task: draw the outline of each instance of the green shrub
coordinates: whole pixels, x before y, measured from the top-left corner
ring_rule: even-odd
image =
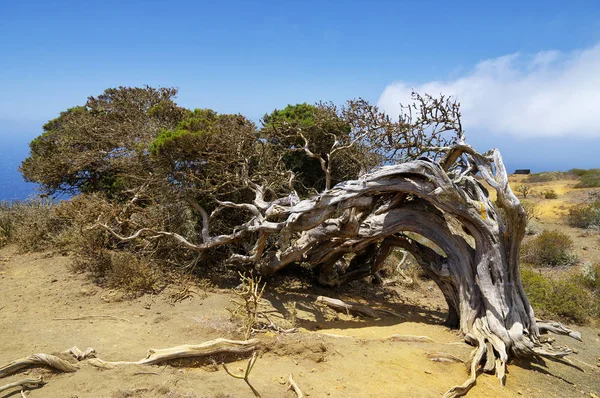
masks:
[[[545,276],[540,272],[528,267],[522,267],[521,274],[524,289],[528,297],[533,308],[538,316],[550,318],[558,318],[570,322],[581,324],[586,323],[590,317],[598,318],[598,298],[583,285],[579,276],[570,276],[555,280]]]
[[[588,171],[585,169],[576,168],[569,170],[569,173],[575,175],[579,177],[586,173]]]
[[[600,295],[600,263],[594,264],[586,261],[582,267],[582,280],[583,284],[587,286],[588,288],[593,289]]]
[[[540,266],[562,266],[573,265],[578,261],[576,255],[572,252],[573,248],[573,242],[570,237],[559,231],[544,230],[541,234],[530,240],[524,244],[521,249],[521,257],[524,262]]]
[[[590,169],[580,176],[579,179],[580,182],[574,187],[578,188],[585,188],[600,187],[600,169]]]
[[[563,172],[555,171],[553,172],[543,172],[539,173],[531,174],[527,177],[527,181],[531,183],[555,181],[556,180],[573,178],[573,175],[568,172]]]
[[[558,195],[557,194],[553,189],[548,189],[550,190],[543,191],[542,193],[545,199],[557,199]]]
[[[590,203],[574,205],[569,210],[567,217],[567,222],[570,226],[580,228],[600,228],[600,200],[598,200]]]

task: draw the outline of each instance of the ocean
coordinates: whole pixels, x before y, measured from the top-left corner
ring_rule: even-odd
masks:
[[[18,169],[21,163],[29,155],[29,149],[27,143],[12,143],[2,142],[0,145],[0,201],[8,201],[23,200],[38,195],[37,184],[29,183],[24,181]]]

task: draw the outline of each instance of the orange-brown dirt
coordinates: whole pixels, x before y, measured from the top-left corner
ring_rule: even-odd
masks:
[[[261,353],[250,376],[250,381],[263,397],[296,397],[286,383],[290,374],[308,397],[439,397],[452,386],[462,383],[468,376],[463,363],[432,361],[427,354],[443,352],[468,360],[472,347],[466,345],[457,332],[442,326],[446,309],[442,296],[430,281],[413,288],[393,287],[384,294],[357,284],[342,290],[327,290],[290,284],[289,289],[267,289],[262,310],[276,323],[289,327],[293,323],[292,302],[296,302],[295,320],[300,332],[290,334],[260,333]],[[184,286],[172,286],[159,294],[127,299],[120,293],[95,286],[86,276],[69,272],[70,257],[40,253],[21,254],[9,247],[0,250],[0,366],[33,353],[53,353],[63,351],[75,345],[82,349],[93,347],[101,359],[112,361],[134,361],[144,357],[148,349],[199,343],[219,337],[240,337],[238,326],[229,319],[234,296],[230,289],[204,288],[191,282]],[[212,397],[253,397],[243,380],[231,378],[220,365],[221,357],[204,361],[182,361],[159,366],[124,366],[109,370],[100,370],[83,361],[76,373],[58,374],[45,369],[33,368],[0,380],[0,386],[24,377],[43,375],[47,385],[27,392],[32,397]],[[509,363],[506,387],[501,387],[494,375],[481,374],[468,397],[593,397],[600,394],[600,330],[592,326],[574,327],[582,332],[583,343],[560,336],[556,337],[558,344],[565,344],[578,351],[566,361],[532,361],[516,360]],[[538,199],[545,207],[539,221],[545,228],[559,228],[574,236],[580,256],[591,260],[599,258],[598,234],[585,234],[565,226],[559,213],[572,203],[583,198],[583,191],[571,191],[568,181],[551,183],[560,197],[554,201]],[[313,304],[316,293],[367,303],[375,308],[391,310],[402,317],[382,313],[381,319],[371,320],[336,313]],[[427,336],[435,342],[404,342],[385,339],[393,334]],[[248,361],[242,358],[228,364],[229,369],[239,373]],[[20,392],[16,389],[0,392],[0,398],[19,396]],[[178,293],[187,286],[191,295],[175,303]]]

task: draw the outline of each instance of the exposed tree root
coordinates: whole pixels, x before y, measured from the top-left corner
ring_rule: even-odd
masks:
[[[581,334],[580,332],[567,328],[560,323],[554,321],[540,320],[536,320],[540,333],[550,332],[555,334],[562,335],[567,335],[576,340],[582,341]]]

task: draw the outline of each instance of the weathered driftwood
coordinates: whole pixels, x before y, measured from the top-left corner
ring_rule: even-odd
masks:
[[[372,318],[379,318],[374,309],[368,306],[357,303],[328,297],[324,296],[316,296],[316,302],[326,305],[328,307],[340,312],[348,313],[353,313],[366,316]]]
[[[41,386],[45,384],[41,376],[36,378],[27,378],[23,379],[4,385],[0,386],[0,392],[8,390],[17,387],[21,387],[21,389],[26,388],[36,388]]]
[[[91,365],[102,368],[109,369],[123,365],[154,365],[171,360],[185,358],[198,358],[222,353],[237,354],[241,354],[254,351],[258,346],[259,342],[257,339],[245,340],[231,340],[222,338],[218,338],[198,345],[184,345],[163,349],[150,349],[146,357],[138,361],[116,361],[112,362],[103,360],[98,358],[93,358],[88,361]]]
[[[33,354],[27,357],[21,358],[11,362],[1,367],[0,368],[0,378],[3,378],[20,370],[32,366],[46,366],[61,372],[74,372],[78,370],[78,366],[70,363],[56,356],[47,354],[40,353],[38,354]]]

